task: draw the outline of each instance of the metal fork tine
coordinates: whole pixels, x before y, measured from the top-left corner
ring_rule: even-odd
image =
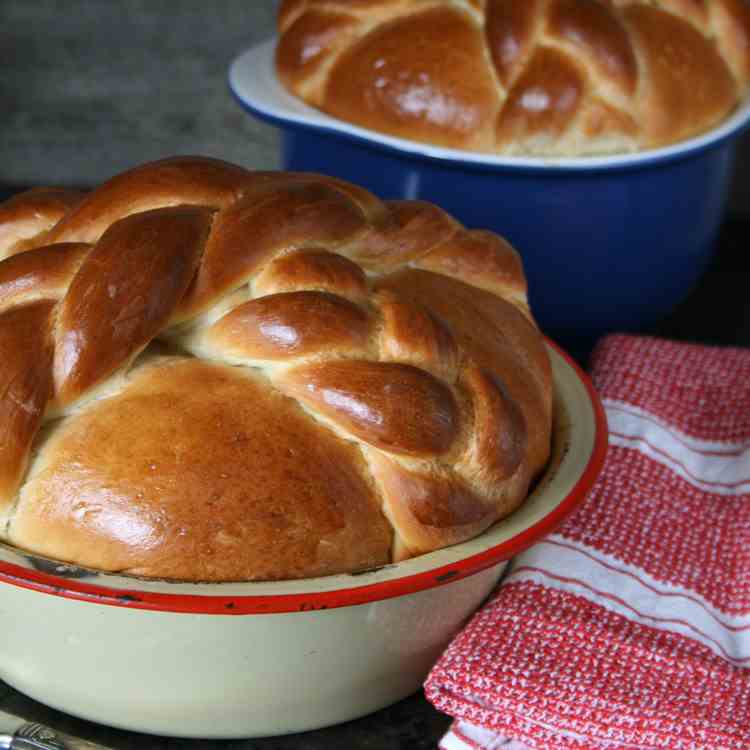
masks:
[[[39,723],[28,723],[19,728],[12,736],[6,735],[0,736],[0,750],[66,750],[65,745],[55,732],[48,727]]]

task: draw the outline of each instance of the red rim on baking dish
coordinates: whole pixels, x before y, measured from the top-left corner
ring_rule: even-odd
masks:
[[[554,530],[581,504],[602,469],[607,449],[607,424],[603,406],[588,377],[570,357],[552,342],[548,341],[555,379],[556,398],[562,403],[567,438],[558,437],[549,468],[523,506],[506,520],[517,519],[522,511],[528,515],[519,528],[503,529],[504,520],[473,540],[406,561],[370,571],[294,581],[221,583],[196,583],[153,580],[81,568],[39,557],[6,545],[0,545],[0,583],[85,602],[162,612],[217,615],[270,614],[322,610],[363,604],[414,593],[459,580],[509,559]],[[566,474],[562,469],[577,458],[578,462],[565,481],[563,493],[557,487],[552,503],[535,501],[551,491],[550,477]],[[578,432],[585,445],[578,451]]]

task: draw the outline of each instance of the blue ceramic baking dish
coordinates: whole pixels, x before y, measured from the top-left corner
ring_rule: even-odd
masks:
[[[336,119],[314,109],[287,93],[276,78],[273,61],[275,43],[272,39],[245,52],[234,61],[229,72],[229,87],[242,106],[255,116],[280,127],[284,170],[322,172],[360,184],[383,198],[421,199],[436,203],[471,228],[491,229],[507,238],[521,254],[528,279],[531,308],[544,332],[573,352],[584,354],[601,335],[613,331],[639,331],[657,322],[687,295],[709,262],[725,208],[737,138],[750,121],[750,103],[746,103],[718,127],[700,136],[662,149],[602,157],[546,158],[507,157],[443,148],[384,135]]]

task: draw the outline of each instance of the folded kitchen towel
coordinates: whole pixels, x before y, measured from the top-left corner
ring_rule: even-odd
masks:
[[[609,423],[610,447],[603,472],[583,505],[559,530],[519,556],[498,591],[458,635],[429,676],[424,687],[429,701],[456,720],[440,745],[447,750],[601,750],[750,750],[750,350],[708,347],[633,336],[612,336],[602,341],[592,357],[591,377],[603,400]]]

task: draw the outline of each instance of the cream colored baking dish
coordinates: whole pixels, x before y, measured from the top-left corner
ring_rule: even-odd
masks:
[[[586,376],[557,347],[550,345],[556,407],[553,454],[546,472],[520,510],[471,541],[365,573],[269,583],[196,584],[153,581],[75,568],[0,545],[0,678],[27,695],[70,714],[117,727],[171,736],[233,738],[291,733],[342,722],[379,709],[414,692],[449,641],[497,584],[509,558],[555,528],[583,499],[601,469],[606,448],[606,422],[600,402]]]

